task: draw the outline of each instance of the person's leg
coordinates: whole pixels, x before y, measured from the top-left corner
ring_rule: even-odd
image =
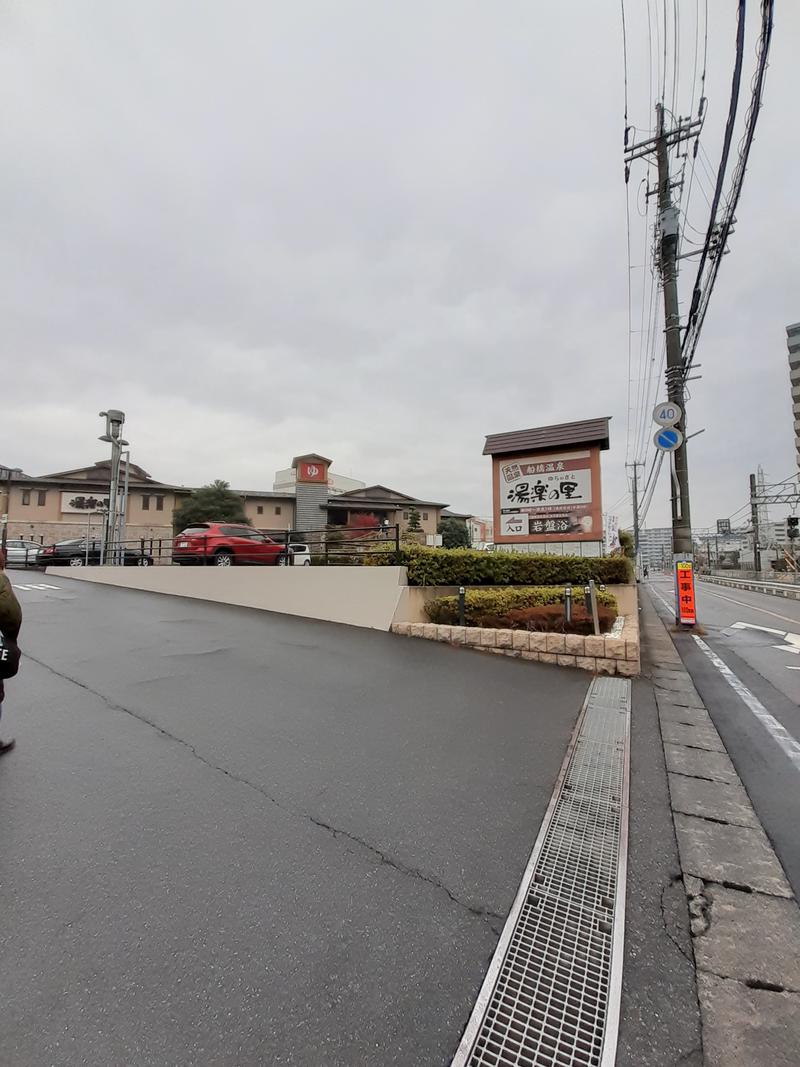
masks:
[[[0,740],[0,756],[12,750],[15,746],[15,740],[11,739],[10,741],[6,742]],[[0,700],[0,719],[2,716],[2,700]]]

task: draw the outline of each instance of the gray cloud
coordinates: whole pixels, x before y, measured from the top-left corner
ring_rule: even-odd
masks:
[[[622,71],[619,16],[602,5],[440,3],[183,3],[6,5],[0,17],[0,90],[6,103],[0,173],[5,238],[0,254],[3,383],[0,459],[36,473],[90,462],[102,454],[96,412],[109,405],[125,408],[135,458],[158,477],[194,485],[221,476],[248,488],[270,487],[272,472],[308,448],[334,456],[337,470],[484,513],[489,507],[489,467],[481,452],[484,433],[601,414],[614,416],[604,481],[607,506],[624,494],[627,402],[627,292],[621,151]],[[692,425],[708,427],[692,453],[696,521],[703,526],[744,502],[747,472],[760,460],[776,479],[790,472],[794,461],[783,326],[799,318],[794,181],[800,159],[790,131],[800,79],[790,51],[800,25],[796,11],[785,11],[777,28],[767,99],[730,256],[725,261],[702,345],[705,379],[693,385]],[[712,29],[709,76],[710,119],[722,127],[729,75],[731,28],[723,17]],[[631,74],[638,124],[649,123],[643,27],[633,18]],[[666,520],[665,485],[650,511],[652,523]],[[711,159],[718,135],[708,131]]]

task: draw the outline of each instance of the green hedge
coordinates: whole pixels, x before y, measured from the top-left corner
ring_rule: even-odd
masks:
[[[513,552],[490,552],[467,549],[445,549],[401,545],[398,563],[407,568],[409,584],[417,586],[436,585],[512,585],[545,586],[563,583],[584,584],[591,579],[603,584],[626,584],[630,579],[629,561],[624,556],[588,557],[524,554]],[[375,552],[364,557],[366,565],[394,565],[396,556],[391,545],[385,552]]]
[[[540,586],[490,589],[467,589],[465,593],[465,625],[477,625],[486,616],[502,616],[515,609],[564,603],[564,586]],[[426,602],[425,609],[430,621],[446,625],[458,623],[458,596],[446,596]],[[616,597],[606,591],[597,590],[598,603],[617,611]]]

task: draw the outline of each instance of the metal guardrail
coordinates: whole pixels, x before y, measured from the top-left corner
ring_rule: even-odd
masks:
[[[328,527],[307,531],[290,530],[282,531],[252,530],[253,535],[262,535],[260,540],[254,539],[252,546],[239,544],[216,545],[211,538],[200,533],[191,535],[191,549],[187,551],[176,547],[179,537],[126,539],[104,547],[99,540],[67,544],[63,542],[42,547],[30,565],[49,566],[135,565],[139,566],[192,565],[208,566],[227,565],[302,565],[328,566],[363,565],[371,554],[390,554],[399,559],[400,543],[400,525],[381,527]]]
[[[731,578],[714,575],[699,575],[699,581],[725,586],[729,588],[737,588],[790,599],[800,600],[800,586],[788,583],[770,582],[751,579]]]

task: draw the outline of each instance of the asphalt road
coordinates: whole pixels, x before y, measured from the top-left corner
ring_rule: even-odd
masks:
[[[787,634],[800,637],[800,602],[786,600],[765,594],[697,582],[697,617],[705,632],[702,640],[733,674],[741,689],[736,689],[697,642],[688,634],[674,634],[679,652],[725,744],[738,773],[784,867],[795,894],[800,898],[800,761],[787,754],[787,747],[761,715],[754,712],[751,698],[796,742],[800,742],[800,670],[800,658]],[[671,582],[657,577],[649,582],[657,609],[664,618],[670,617],[666,603],[671,604]]]
[[[590,679],[585,674],[470,653],[391,635],[16,572],[14,584],[49,584],[57,588],[19,590],[25,616],[21,675],[8,685],[2,733],[17,735],[18,749],[0,762],[0,871],[3,911],[0,933],[1,1063],[13,1065],[364,1064],[447,1065],[459,1040],[548,802],[566,745]]]

